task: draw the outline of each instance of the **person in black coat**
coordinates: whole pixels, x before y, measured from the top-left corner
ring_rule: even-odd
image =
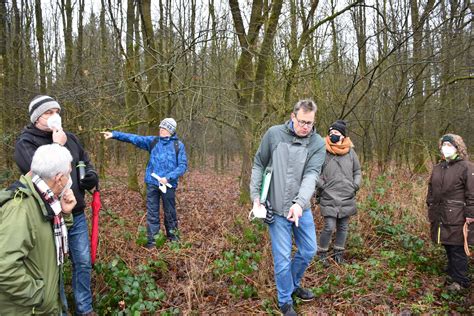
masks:
[[[470,160],[464,140],[457,134],[444,134],[437,144],[442,156],[442,161],[434,166],[430,177],[426,201],[428,208],[428,219],[430,223],[430,230],[431,240],[436,244],[444,245],[448,263],[446,271],[447,275],[448,290],[454,292],[471,287],[468,264],[469,260],[465,250],[464,225],[472,225],[474,221],[474,166]],[[466,244],[474,244],[474,236],[473,229],[469,227]]]
[[[73,210],[73,225],[68,229],[69,249],[73,267],[72,282],[76,309],[76,313],[80,315],[94,315],[92,304],[92,295],[90,287],[92,269],[87,221],[84,212],[85,206],[85,190],[92,190],[98,183],[98,176],[87,154],[76,135],[72,133],[64,131],[62,127],[60,114],[61,108],[58,102],[49,96],[40,95],[34,98],[29,105],[30,124],[24,128],[16,142],[15,147],[14,159],[22,174],[26,174],[29,170],[33,156],[37,148],[43,145],[54,143],[60,144],[68,149],[73,157],[71,177],[73,182],[72,187],[77,203]],[[79,168],[82,164],[86,170],[83,178],[79,179]]]

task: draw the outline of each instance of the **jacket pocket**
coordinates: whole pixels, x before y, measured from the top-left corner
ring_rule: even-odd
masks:
[[[339,190],[341,194],[341,199],[344,200],[352,199],[355,197],[356,193],[356,188],[354,183],[348,179],[343,179],[341,182],[339,189]]]
[[[442,220],[443,224],[450,225],[463,225],[465,220],[464,213],[464,202],[460,201],[452,200],[446,200],[446,202],[442,216]]]

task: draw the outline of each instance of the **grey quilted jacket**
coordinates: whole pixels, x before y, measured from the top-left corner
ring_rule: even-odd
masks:
[[[355,196],[360,186],[361,180],[361,170],[359,160],[355,152],[352,147],[346,155],[334,155],[328,152],[322,169],[322,173],[317,185],[318,195],[319,195],[321,214],[327,216],[341,218],[356,214],[356,200]]]
[[[250,189],[252,201],[259,196],[262,179],[262,175],[266,167],[271,165],[273,169],[273,173],[267,198],[272,206],[274,213],[286,217],[291,206],[295,203],[299,204],[303,209],[310,209],[310,200],[314,192],[325,156],[326,152],[325,147],[325,143],[321,136],[314,130],[306,137],[298,137],[290,127],[290,120],[286,124],[273,126],[264,135],[258,150],[255,156],[251,176]]]

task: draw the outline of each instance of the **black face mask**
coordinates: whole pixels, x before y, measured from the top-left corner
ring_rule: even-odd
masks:
[[[332,143],[336,143],[339,142],[339,141],[341,137],[342,136],[338,135],[333,134],[331,135],[330,136],[330,140]]]

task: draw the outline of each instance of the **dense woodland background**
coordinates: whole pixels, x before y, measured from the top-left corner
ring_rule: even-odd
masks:
[[[55,1],[1,0],[0,5],[0,92],[2,118],[0,128],[3,140],[2,170],[12,170],[12,148],[19,131],[28,121],[27,106],[32,97],[40,93],[52,95],[62,103],[65,126],[80,136],[104,176],[106,165],[128,162],[129,187],[138,188],[136,161],[143,155],[125,146],[114,144],[106,150],[98,135],[99,130],[115,129],[144,134],[156,133],[160,119],[170,116],[177,118],[179,135],[185,142],[193,166],[203,166],[208,156],[215,156],[215,168],[224,171],[230,158],[241,157],[242,191],[247,190],[251,159],[262,134],[270,125],[286,120],[297,99],[311,97],[318,103],[317,127],[324,135],[329,124],[336,119],[345,119],[349,123],[351,136],[363,161],[385,169],[392,161],[416,171],[426,171],[427,162],[436,160],[436,139],[445,132],[459,133],[472,147],[473,95],[473,6],[470,1],[398,0],[352,1],[279,1],[257,0],[251,1],[141,0],[115,1],[59,0]]]
[[[112,129],[142,134],[157,134],[159,120],[172,116],[178,121],[178,133],[185,143],[192,173],[184,179],[181,211],[197,208],[196,201],[204,197],[191,194],[193,185],[221,185],[235,190],[224,197],[243,202],[248,202],[248,186],[252,158],[262,135],[268,127],[287,120],[294,104],[300,98],[313,98],[319,106],[316,127],[323,135],[333,120],[342,119],[348,121],[350,134],[364,166],[365,191],[360,199],[361,208],[376,215],[355,223],[366,225],[352,245],[377,237],[379,227],[395,227],[392,236],[404,235],[401,225],[415,236],[424,231],[423,198],[427,172],[438,157],[437,140],[443,133],[454,132],[463,136],[469,148],[473,148],[474,57],[473,30],[474,5],[468,0],[377,0],[369,1],[265,0],[229,1],[201,0],[96,0],[0,0],[0,135],[3,147],[0,162],[0,182],[4,185],[16,177],[16,167],[12,159],[14,142],[20,131],[29,122],[28,104],[36,94],[49,94],[61,102],[64,128],[79,135],[101,175],[115,197],[120,198],[114,186],[143,193],[142,173],[148,155],[128,145],[112,141],[105,143],[97,132]],[[199,264],[189,259],[186,249],[180,256],[189,273],[182,278],[195,282],[183,303],[164,299],[164,311],[224,312],[220,310],[198,309],[204,297],[217,297],[206,292],[205,263],[218,266],[241,255],[240,250],[254,253],[234,240],[218,247]],[[143,222],[133,222],[125,239],[116,211],[133,213],[137,207],[143,209],[139,199],[129,209],[126,198],[108,203],[107,214],[118,221],[122,234],[108,236],[133,241],[141,236]],[[227,204],[231,218],[211,217],[236,225],[232,235],[261,239],[261,226],[243,225],[246,207]],[[268,285],[268,289],[249,290],[248,297],[264,296],[261,312],[274,308],[271,272],[262,276],[260,271],[257,279]],[[444,293],[435,291],[421,294],[418,311],[434,304],[442,311],[453,309]],[[354,309],[337,303],[328,311],[364,311],[380,305],[382,314],[397,304],[365,302],[363,292]],[[375,256],[399,264],[395,246],[374,242]],[[119,261],[135,272],[139,270],[134,259],[126,260],[124,254],[108,268],[114,269]],[[314,288],[316,294],[347,298],[338,290]],[[333,275],[335,279],[359,275],[350,268]],[[210,300],[209,305],[232,306],[238,303],[227,298],[223,302]],[[107,251],[144,251],[118,244]],[[211,276],[233,283],[234,279],[211,269]],[[117,302],[101,304],[109,313],[118,307]],[[387,296],[408,297],[392,287]],[[96,296],[104,295],[106,286],[98,282]],[[163,255],[176,254],[176,249],[166,245]],[[185,229],[187,216],[184,212],[181,219]],[[230,249],[237,249],[215,264]],[[104,268],[111,258],[103,255]],[[421,250],[412,240],[413,252]],[[398,182],[395,193],[386,194]],[[389,222],[395,214],[401,222]],[[169,265],[174,258],[161,258]],[[353,258],[363,258],[364,249]],[[416,288],[431,286],[421,282]],[[201,202],[204,209],[211,202]]]

